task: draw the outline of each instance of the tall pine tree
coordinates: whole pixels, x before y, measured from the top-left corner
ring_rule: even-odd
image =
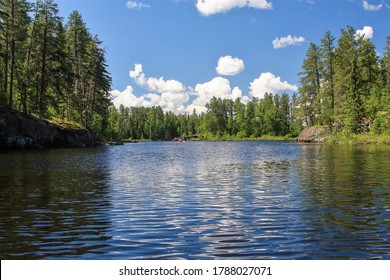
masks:
[[[349,26],[347,30],[341,29],[341,36],[338,41],[338,47],[336,50],[336,82],[335,86],[336,100],[336,109],[335,107],[336,120],[351,133],[360,133],[363,114],[362,91],[362,81],[358,62],[359,58],[358,43],[355,29]]]
[[[320,50],[321,66],[321,83],[320,96],[321,114],[320,118],[322,123],[327,124],[329,129],[331,129],[333,124],[334,109],[335,105],[335,83],[334,79],[335,71],[335,47],[334,45],[335,37],[328,31],[321,40]]]
[[[311,43],[307,52],[306,57],[303,63],[302,68],[303,70],[300,74],[301,78],[300,79],[301,86],[299,90],[300,94],[299,104],[300,108],[300,112],[306,124],[310,126],[317,124],[319,114],[321,113],[319,104],[320,104],[319,94],[321,85],[321,65],[320,50],[318,46],[313,43]]]
[[[0,73],[1,73],[1,90],[4,96],[8,94],[8,106],[11,110],[14,106],[14,101],[16,89],[16,78],[21,76],[20,70],[25,50],[25,46],[27,38],[27,30],[30,19],[28,14],[30,10],[30,4],[24,0],[4,0],[0,2],[1,29],[0,38],[1,57],[2,57],[3,61]],[[0,101],[5,101],[6,97],[0,98]]]

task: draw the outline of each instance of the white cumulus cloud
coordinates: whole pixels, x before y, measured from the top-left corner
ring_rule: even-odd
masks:
[[[363,29],[359,30],[361,29],[356,30],[356,36],[362,37],[367,40],[372,39],[373,37],[374,31],[372,27],[370,26],[364,26]]]
[[[248,7],[258,9],[272,9],[272,3],[266,0],[196,0],[196,7],[201,14],[205,16],[209,16],[214,14],[226,12],[230,10],[235,8],[239,8]]]
[[[116,108],[119,108],[121,104],[122,105],[126,107],[148,107],[152,104],[149,102],[145,101],[145,97],[144,96],[138,97],[135,96],[133,92],[133,88],[129,85],[124,91],[120,91],[116,90],[111,91],[111,95],[113,99],[113,103]]]
[[[231,56],[223,56],[225,57],[220,57],[218,64],[216,68],[217,73],[221,75],[234,76],[238,74],[244,70],[244,63],[242,59],[238,58],[234,58]]]
[[[274,50],[275,49],[277,49],[286,47],[290,45],[296,45],[305,42],[305,38],[301,36],[299,37],[288,35],[289,36],[284,37],[276,38],[272,41]]]
[[[242,103],[247,103],[252,97],[263,98],[266,92],[274,94],[280,91],[297,91],[298,87],[287,82],[269,72],[261,73],[259,77],[250,83],[250,90],[249,95],[244,95],[242,91],[239,87],[232,87],[228,79],[221,77],[216,77],[209,81],[204,83],[199,83],[193,88],[184,86],[181,82],[174,80],[167,80],[162,77],[158,78],[151,77],[147,77],[143,70],[142,64],[135,64],[133,69],[129,73],[131,78],[140,86],[149,92],[141,95],[134,93],[133,87],[129,86],[123,91],[115,90],[111,91],[111,96],[116,109],[122,105],[126,107],[145,107],[160,106],[165,111],[171,111],[177,114],[192,113],[195,108],[197,113],[207,112],[206,105],[213,97],[234,100],[240,98]]]
[[[285,81],[281,81],[281,77],[277,77],[273,74],[269,72],[265,72],[267,73],[261,73],[260,77],[256,79],[252,82],[250,84],[250,93],[252,97],[263,98],[265,94],[266,93],[270,93],[275,94],[281,91],[287,90],[292,91],[297,91],[298,89],[297,85],[292,85]]]
[[[132,9],[137,9],[150,8],[151,6],[149,4],[145,4],[141,2],[129,1],[127,1],[127,5],[126,3],[127,8]]]
[[[196,84],[195,91],[194,95],[197,96],[190,106],[188,106],[187,111],[192,112],[194,108],[199,113],[204,112],[207,110],[205,106],[213,97],[224,99],[229,99],[234,100],[242,97],[242,91],[237,87],[231,88],[230,81],[227,79],[220,77],[216,77],[210,81],[202,84]]]
[[[380,10],[383,6],[383,4],[373,5],[374,4],[369,4],[368,1],[363,1],[363,8],[367,11],[376,11]]]
[[[161,106],[164,110],[168,111],[172,111],[176,113],[183,113],[184,108],[183,104],[189,100],[189,94],[186,89],[184,85],[180,82],[175,80],[166,80],[162,77],[158,78],[152,77],[146,77],[143,71],[142,64],[135,64],[134,69],[129,74],[139,86],[143,87],[148,90],[154,95],[145,95],[145,97],[150,99],[154,107],[155,106]],[[159,99],[155,96],[157,95],[160,97]]]
[[[154,92],[165,93],[169,92],[172,93],[182,93],[187,91],[183,84],[178,81],[174,80],[166,80],[162,77],[158,78],[151,77],[146,79],[143,69],[142,64],[135,64],[134,70],[131,70],[129,74],[131,78],[133,78],[137,84],[149,90]]]

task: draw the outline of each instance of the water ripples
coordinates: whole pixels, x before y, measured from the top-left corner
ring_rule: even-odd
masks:
[[[189,142],[182,144],[164,143],[145,143],[88,150],[64,151],[60,150],[46,153],[6,154],[10,176],[5,171],[5,166],[0,163],[1,205],[0,243],[2,258],[87,259],[366,259],[371,258],[390,259],[390,188],[388,172],[390,149],[383,147],[326,146],[302,145],[286,142]],[[27,161],[27,167],[18,170],[20,160]]]

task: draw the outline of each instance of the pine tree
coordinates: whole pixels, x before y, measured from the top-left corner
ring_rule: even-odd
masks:
[[[242,138],[246,136],[245,129],[245,124],[244,126],[245,120],[245,107],[241,102],[240,98],[237,98],[234,103],[235,119],[235,126],[234,124],[235,129],[234,130],[237,137]]]
[[[290,126],[290,130],[293,136],[298,136],[301,131],[302,131],[303,127],[302,119],[298,116],[300,116],[299,110],[300,112],[298,93],[294,92],[291,98],[290,109],[290,121],[291,125]]]
[[[249,101],[246,105],[246,113],[245,122],[244,127],[245,125],[245,131],[246,137],[250,137],[254,134],[255,128],[254,130],[255,111],[255,107],[256,105],[254,101],[252,100],[253,101]]]
[[[76,10],[69,17],[66,27],[67,49],[70,60],[73,76],[71,93],[67,97],[66,106],[68,119],[74,118],[86,126],[91,125],[94,114],[96,113],[102,116],[107,115],[107,108],[110,102],[110,96],[109,92],[111,87],[111,77],[107,70],[105,55],[105,51],[101,46],[102,42],[97,37],[90,34],[82,17]],[[77,114],[73,114],[75,106]]]
[[[382,78],[382,86],[385,87],[387,91],[390,91],[390,36],[387,37],[387,42],[384,54],[384,56],[381,62]]]
[[[0,106],[6,103],[6,97],[4,93],[3,95],[3,86],[4,68],[4,64],[2,63],[5,56],[4,31],[5,31],[3,18],[6,15],[3,9],[3,2],[4,1],[0,0],[0,61],[1,59],[0,66]]]
[[[359,60],[358,42],[356,38],[356,30],[349,26],[347,30],[341,29],[341,36],[338,41],[338,47],[336,50],[336,73],[335,77],[336,81],[335,85],[336,101],[336,109],[335,107],[336,120],[350,132],[355,133],[360,133],[363,114],[362,93],[362,80],[358,62]]]
[[[277,110],[274,101],[275,100],[273,95],[271,94],[266,93],[264,96],[263,100],[264,108],[264,116],[263,131],[262,135],[277,135],[275,129],[277,126],[276,122],[277,120]]]
[[[306,57],[304,61],[302,66],[303,72],[299,73],[301,76],[300,80],[301,86],[299,90],[300,94],[300,98],[299,103],[300,103],[301,113],[307,125],[311,126],[317,123],[318,117],[321,112],[320,105],[320,101],[319,94],[321,85],[320,83],[321,79],[320,72],[321,74],[320,52],[319,47],[313,43],[311,43],[307,52]]]
[[[85,75],[86,75],[85,63],[87,60],[86,54],[87,56],[88,45],[91,41],[91,37],[85,23],[82,18],[81,14],[75,11],[70,14],[66,27],[67,31],[67,40],[68,46],[67,46],[70,56],[72,66],[73,78],[73,88],[71,97],[67,99],[68,117],[71,121],[74,119],[82,123],[85,123],[84,116],[85,103],[84,103],[86,94],[85,91],[84,83],[86,79]],[[77,114],[73,114],[74,108],[71,106],[75,103]]]
[[[324,124],[327,124],[329,129],[331,129],[333,124],[334,118],[335,96],[335,84],[334,80],[335,70],[335,49],[334,42],[336,38],[328,30],[324,36],[321,40],[320,52],[321,62],[321,87],[320,92],[321,114],[321,119]]]
[[[287,93],[283,93],[280,99],[279,115],[280,121],[280,130],[279,135],[286,135],[290,133],[290,101],[289,97]]]
[[[8,106],[11,110],[14,106],[14,99],[16,82],[15,84],[16,77],[20,77],[20,73],[21,61],[24,55],[27,36],[27,31],[30,19],[28,14],[30,10],[30,4],[24,0],[4,0],[0,2],[1,18],[1,33],[0,33],[3,64],[1,74],[2,74],[1,81],[2,86],[0,90],[4,93],[8,93]]]
[[[35,96],[32,100],[34,105],[33,107],[41,117],[47,116],[49,107],[56,107],[59,99],[58,92],[55,91],[56,76],[58,72],[63,54],[64,45],[59,45],[59,39],[63,30],[62,27],[61,19],[58,15],[58,5],[51,0],[37,1],[34,21],[35,34],[33,38],[33,48],[32,53],[33,63],[32,67],[35,74],[34,80],[35,86]]]
[[[366,109],[373,120],[372,131],[377,134],[383,134],[390,135],[390,36],[388,36],[383,58],[381,59],[380,64],[379,86],[371,92],[370,99],[366,103]]]

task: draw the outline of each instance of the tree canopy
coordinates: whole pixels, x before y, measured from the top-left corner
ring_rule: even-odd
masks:
[[[302,67],[301,80],[301,86],[299,90],[298,106],[297,110],[304,125],[327,125],[330,130],[342,131],[348,134],[357,134],[371,132],[379,134],[390,134],[390,111],[389,72],[390,37],[387,38],[387,45],[383,57],[380,58],[372,42],[363,36],[359,36],[354,28],[349,26],[341,31],[341,35],[337,42],[337,46],[334,45],[336,38],[327,31],[319,46],[311,43]]]
[[[25,0],[0,0],[0,105],[9,109],[14,109],[43,118],[60,118],[61,120],[77,122],[87,127],[91,126],[94,119],[107,119],[108,109],[111,104],[110,96],[111,78],[107,69],[105,54],[101,41],[95,36],[90,33],[80,14],[76,10],[71,14],[66,23],[58,14],[57,4],[52,0],[40,0],[30,3]]]

